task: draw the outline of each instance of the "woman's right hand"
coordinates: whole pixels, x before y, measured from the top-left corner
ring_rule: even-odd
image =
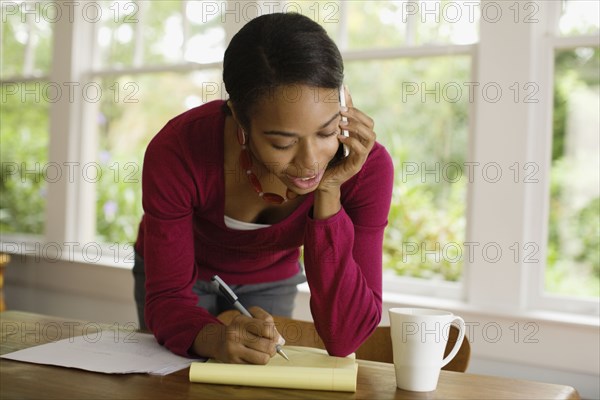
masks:
[[[198,334],[194,342],[193,349],[200,356],[213,358],[219,361],[227,363],[258,364],[265,365],[276,353],[276,345],[286,343],[276,329],[272,316],[259,307],[252,307],[249,311],[253,315],[252,319],[239,313],[236,315],[229,313],[226,318],[221,318],[227,325],[211,324],[204,327]]]

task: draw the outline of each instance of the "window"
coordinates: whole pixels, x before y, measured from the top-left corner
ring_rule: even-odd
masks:
[[[96,232],[98,241],[106,243],[126,243],[135,240],[138,225],[142,215],[141,200],[141,169],[145,149],[149,141],[166,123],[170,119],[188,109],[215,98],[222,93],[219,83],[221,71],[213,68],[189,73],[165,72],[143,73],[132,76],[106,76],[101,79],[103,91],[110,94],[111,88],[121,90],[121,93],[113,92],[121,98],[106,96],[101,103],[98,111],[97,128],[99,143],[98,162],[106,179],[99,180],[97,187]]]
[[[458,86],[471,80],[469,74],[471,61],[469,56],[429,57],[425,59],[398,59],[349,62],[346,67],[347,83],[352,91],[359,90],[355,98],[368,100],[357,105],[374,118],[379,139],[391,154],[395,164],[395,187],[385,242],[385,268],[402,276],[451,281],[459,281],[462,275],[462,257],[465,232],[466,176],[461,173],[467,157],[468,119],[468,97],[462,92],[465,86]],[[377,94],[376,98],[366,99],[366,88]],[[377,75],[386,76],[385,80],[372,79]]]
[[[225,34],[216,3],[176,1],[143,1],[120,4],[108,2],[102,3],[104,19],[94,26],[96,40],[93,44],[98,56],[91,74],[92,80],[100,82],[103,93],[107,93],[97,107],[97,123],[95,127],[99,139],[96,160],[105,178],[100,180],[96,188],[96,240],[105,243],[125,243],[134,242],[141,214],[141,173],[144,151],[150,139],[173,117],[188,109],[217,98],[221,95],[220,63],[225,47]]]
[[[402,46],[419,46],[471,44],[476,42],[478,37],[479,1],[433,1],[429,2],[419,1],[352,1],[340,3],[341,12],[340,17],[347,20],[345,24],[346,37],[340,37],[341,45],[349,50],[360,50],[378,48],[389,49]]]
[[[4,233],[23,233],[40,235],[44,233],[45,201],[48,181],[56,178],[56,169],[47,163],[47,154],[50,104],[57,97],[57,87],[49,82],[48,75],[51,64],[52,30],[50,20],[54,17],[48,9],[41,15],[22,12],[15,3],[2,3],[2,65],[0,69],[0,78],[2,82],[2,93],[0,115],[0,157],[2,164],[0,183],[0,230]]]
[[[361,1],[341,3],[340,22],[336,34],[346,61],[346,83],[359,101],[357,105],[374,118],[379,141],[383,143],[391,154],[395,164],[395,187],[384,245],[384,267],[387,272],[386,282],[397,290],[420,292],[432,282],[449,282],[447,295],[459,297],[464,264],[466,215],[467,177],[463,170],[468,160],[469,112],[473,100],[470,86],[473,51],[478,38],[479,2],[414,2]]]
[[[545,285],[547,292],[585,297],[598,297],[600,293],[600,256],[599,252],[600,240],[600,192],[598,171],[600,170],[598,133],[600,129],[598,118],[599,101],[598,71],[600,67],[598,48],[579,47],[574,50],[556,51],[555,74],[553,143],[548,250]]]
[[[447,55],[447,46],[476,42],[476,12],[467,8],[455,10],[442,4],[424,9],[409,4],[388,2],[317,2],[288,4],[290,11],[301,12],[319,20],[329,33],[347,46],[341,50],[356,56],[346,64],[347,85],[362,99],[374,86],[373,77],[383,68],[394,82],[379,86],[377,98],[362,102],[361,107],[377,120],[381,139],[392,153],[399,166],[397,174],[399,186],[407,189],[396,192],[385,252],[386,270],[399,275],[456,282],[461,279],[465,221],[466,178],[461,169],[466,160],[470,70],[470,47],[455,48],[457,54]],[[103,101],[99,105],[97,130],[99,151],[97,161],[103,177],[96,186],[96,239],[101,242],[121,243],[133,240],[141,213],[139,178],[144,150],[151,137],[172,117],[187,109],[215,98],[224,98],[219,68],[211,68],[211,63],[220,60],[225,47],[224,19],[237,16],[241,25],[258,13],[266,10],[245,5],[210,8],[208,3],[172,2],[137,3],[115,20],[115,5],[106,4],[102,14],[108,17],[95,27],[98,59],[92,75],[102,82]],[[407,57],[390,51],[408,48],[422,48],[434,44],[441,47],[425,56]],[[392,110],[384,99],[397,97],[393,90],[398,87],[403,88],[403,97]],[[379,55],[361,55],[361,51],[374,47],[382,49]],[[186,62],[197,62],[194,72],[185,72]],[[384,32],[373,32],[365,26],[381,26]],[[452,22],[440,18],[442,12],[453,17]],[[441,235],[438,226],[444,224]]]
[[[586,298],[598,298],[600,294],[600,145],[598,134],[600,130],[599,116],[600,102],[600,50],[598,46],[599,6],[598,2],[578,1],[563,1],[558,27],[558,35],[553,45],[554,57],[554,88],[551,167],[550,178],[550,196],[547,261],[545,272],[544,289],[548,294]],[[596,46],[585,46],[595,42]]]

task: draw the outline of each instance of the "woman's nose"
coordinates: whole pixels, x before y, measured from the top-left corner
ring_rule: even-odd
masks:
[[[303,176],[309,175],[316,174],[320,168],[318,164],[318,148],[313,141],[307,140],[299,148],[294,159],[294,164],[303,171],[299,171],[298,175]]]

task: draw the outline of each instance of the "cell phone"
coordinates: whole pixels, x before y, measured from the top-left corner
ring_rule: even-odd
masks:
[[[345,92],[343,83],[339,89],[339,94],[340,106],[342,107],[346,107]],[[344,144],[343,147],[343,157],[347,157],[349,154],[349,150],[348,146]],[[349,134],[348,130],[342,129],[342,135],[349,138]],[[342,121],[347,121],[346,117],[342,116]]]

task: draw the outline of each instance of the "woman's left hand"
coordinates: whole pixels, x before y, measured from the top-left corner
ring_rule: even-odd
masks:
[[[374,120],[358,109],[354,107],[351,95],[346,86],[346,110],[341,110],[341,115],[347,118],[348,122],[340,121],[340,128],[349,132],[349,137],[345,137],[340,133],[338,140],[349,148],[349,155],[336,165],[326,171],[316,191],[339,193],[339,189],[341,185],[361,170],[369,154],[375,143],[376,135],[373,130],[374,126]]]

